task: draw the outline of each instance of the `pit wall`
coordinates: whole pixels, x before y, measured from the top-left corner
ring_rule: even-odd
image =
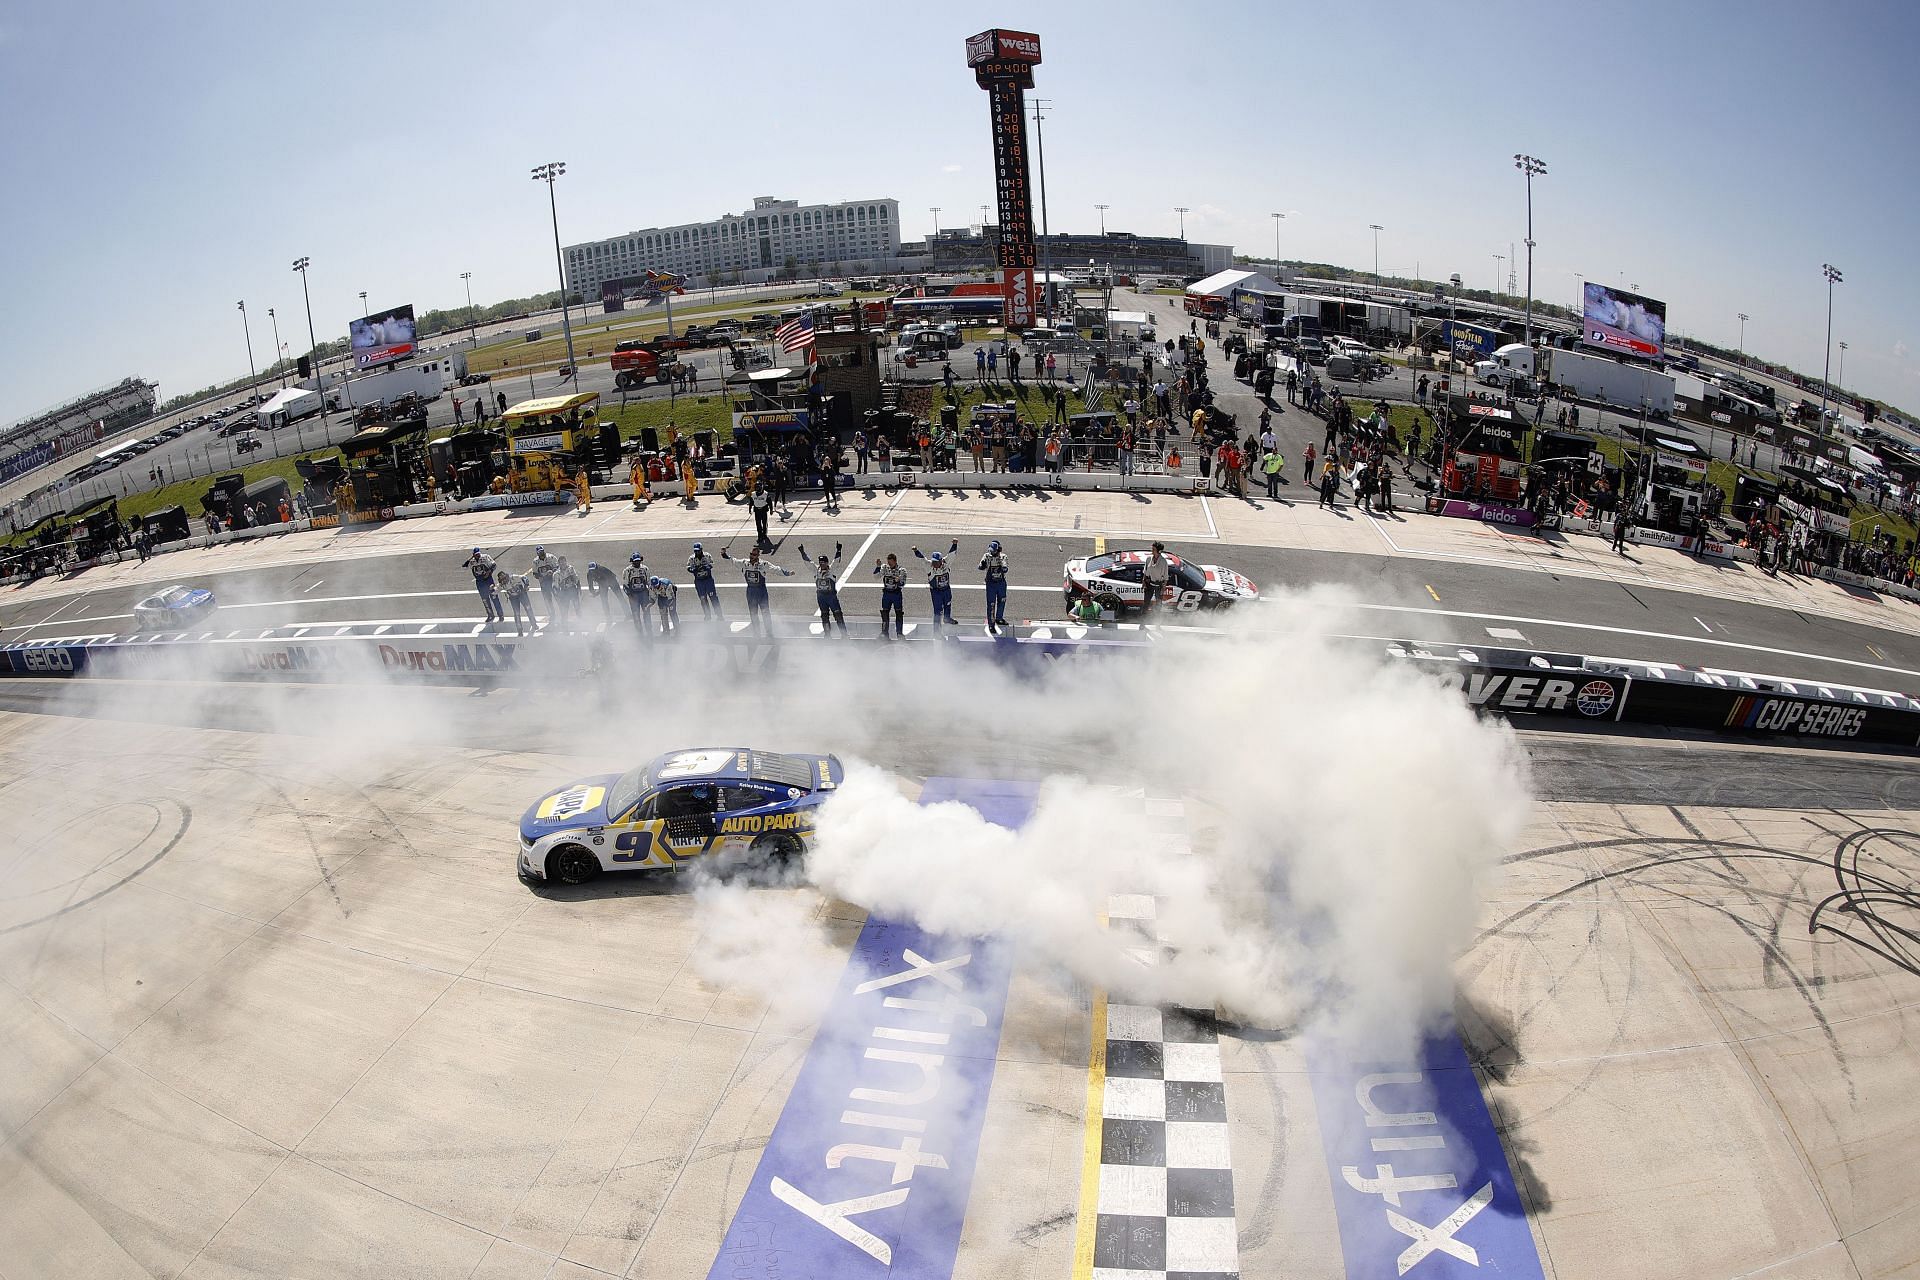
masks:
[[[1920,702],[1905,694],[1777,676],[1507,649],[1433,651],[1405,642],[1386,648],[1389,661],[1406,662],[1457,688],[1474,708],[1490,714],[1578,722],[1612,722],[1771,738],[1869,743],[1906,748],[1920,747]],[[271,632],[259,639],[199,639],[162,635],[0,645],[0,677],[55,679],[241,680],[489,686],[616,679],[635,650],[625,636],[536,635],[527,637],[379,638],[361,636],[276,638]],[[959,656],[992,659],[1042,679],[1052,663],[1135,652],[1162,641],[1155,627],[1048,625],[1018,627],[1000,637],[961,631],[903,642],[910,648],[945,643]],[[654,673],[746,677],[779,670],[784,654],[815,651],[820,639],[789,631],[776,635],[742,634],[647,644],[640,652]],[[879,646],[878,639],[864,637],[832,643]]]

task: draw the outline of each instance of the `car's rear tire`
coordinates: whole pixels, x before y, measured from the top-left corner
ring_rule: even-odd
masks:
[[[795,866],[804,858],[805,846],[800,837],[790,832],[761,834],[752,844],[750,851],[756,863],[778,869],[785,869]]]
[[[563,845],[550,852],[547,861],[548,878],[551,882],[572,886],[583,885],[600,874],[601,868],[599,861],[588,849],[578,845]]]

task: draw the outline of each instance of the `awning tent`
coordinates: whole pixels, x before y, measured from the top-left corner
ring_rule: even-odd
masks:
[[[287,411],[289,407],[301,405],[315,393],[310,389],[298,387],[289,387],[279,391],[257,407],[256,414],[264,420],[270,418],[274,413]]]
[[[1229,269],[1214,274],[1187,286],[1185,291],[1188,296],[1230,298],[1238,290],[1246,290],[1278,292],[1282,286],[1263,273],[1240,269]]]

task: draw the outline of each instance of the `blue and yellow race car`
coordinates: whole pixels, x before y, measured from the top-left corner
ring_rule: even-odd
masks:
[[[694,859],[724,853],[779,864],[800,857],[813,833],[814,809],[845,779],[841,761],[830,755],[792,755],[737,748],[702,748],[669,753],[627,773],[583,778],[541,798],[520,819],[518,873],[528,883],[582,884],[604,871],[678,869]]]

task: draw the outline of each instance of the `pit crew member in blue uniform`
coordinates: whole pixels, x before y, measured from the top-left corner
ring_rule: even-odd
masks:
[[[987,626],[993,631],[1006,624],[1005,613],[1008,590],[1007,584],[1009,565],[999,540],[992,540],[988,545],[987,552],[978,566],[985,572]]]
[[[952,611],[951,567],[946,557],[957,551],[958,542],[956,538],[945,553],[936,551],[929,557],[925,556],[917,546],[912,549],[916,558],[929,559],[928,580],[934,624],[937,628],[943,623],[955,623]]]
[[[888,553],[883,563],[877,560],[872,571],[881,578],[882,595],[881,608],[881,639],[904,638],[903,620],[904,596],[907,574],[893,553]],[[893,621],[893,632],[889,634],[888,621],[890,614]]]
[[[833,626],[837,624],[842,635],[847,635],[844,615],[838,596],[835,575],[828,558],[823,554],[817,558],[814,574],[817,604],[821,615],[823,636],[831,636]]]
[[[703,618],[723,617],[714,577],[714,560],[705,553],[701,543],[695,542],[687,563],[701,608]]]
[[[637,632],[644,636],[651,628],[651,613],[652,601],[648,580],[651,575],[646,567],[643,553],[632,553],[629,565],[622,573],[622,584],[629,608],[631,620]]]
[[[469,568],[473,576],[476,589],[483,602],[488,623],[504,621],[504,612],[499,594],[494,581],[497,566],[494,560],[479,547],[475,547],[463,566]]]
[[[677,585],[664,577],[655,575],[650,578],[648,585],[659,620],[661,634],[665,635],[675,631],[677,624]]]
[[[747,560],[738,563],[745,582],[750,627],[757,621],[764,631],[771,634],[767,572],[773,571],[785,576],[792,576],[792,572],[784,567],[761,558],[761,548],[757,545],[750,550]],[[723,546],[722,557],[731,561],[731,554]]]

